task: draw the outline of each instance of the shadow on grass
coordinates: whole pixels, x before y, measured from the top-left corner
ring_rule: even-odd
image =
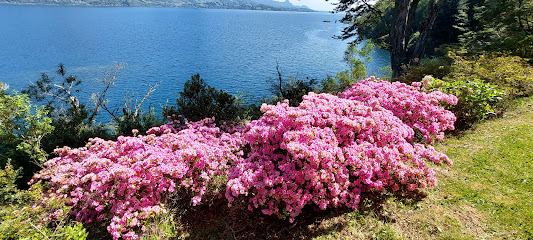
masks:
[[[106,221],[102,222],[98,222],[84,223],[83,225],[86,230],[88,234],[87,239],[94,240],[108,240],[113,239],[112,235],[107,231],[107,226],[108,226],[110,222],[109,221]]]
[[[193,207],[187,202],[178,203],[178,209],[183,209],[177,213],[177,219],[185,232],[185,239],[234,239],[238,240],[245,239],[309,239],[341,231],[349,225],[350,221],[342,216],[354,210],[344,207],[321,211],[316,208],[308,206],[303,211],[296,219],[294,223],[289,223],[288,219],[283,220],[275,216],[267,216],[262,214],[260,210],[248,211],[248,205],[241,199],[237,200],[228,208],[226,198],[213,198],[198,206]],[[374,215],[382,222],[396,222],[382,212],[384,204],[389,198],[394,197],[406,205],[415,205],[427,195],[422,192],[390,194],[374,194],[370,192],[363,196],[357,215]]]
[[[330,234],[334,232],[340,232],[348,226],[355,215],[348,214],[355,211],[345,207],[323,210],[308,205],[292,224],[286,219],[280,219],[275,216],[268,216],[263,214],[257,208],[250,212],[245,198],[237,199],[232,203],[232,207],[228,207],[228,202],[224,197],[220,198],[218,192],[222,192],[220,187],[217,191],[210,192],[203,197],[202,204],[193,207],[190,200],[192,196],[190,192],[177,194],[172,199],[169,206],[175,214],[174,219],[179,230],[177,238],[162,237],[161,239],[231,239],[239,240],[280,239],[309,239]],[[384,213],[384,206],[388,199],[393,198],[405,205],[414,206],[427,195],[422,192],[414,192],[400,191],[393,194],[387,193],[368,192],[361,196],[362,200],[355,216],[357,218],[371,215],[384,222],[397,222],[391,218]],[[113,239],[106,229],[109,222],[96,222],[83,225],[89,233],[88,239],[100,240]]]

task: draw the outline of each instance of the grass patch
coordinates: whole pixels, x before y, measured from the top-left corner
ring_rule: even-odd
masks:
[[[462,203],[467,203],[486,216],[487,230],[492,232],[490,236],[496,238],[512,238],[533,239],[533,101],[532,97],[525,99],[521,99],[517,107],[499,119],[488,121],[480,125],[473,131],[462,136],[448,139],[446,143],[439,146],[456,163],[449,172],[441,181],[444,188],[452,197],[451,202]]]

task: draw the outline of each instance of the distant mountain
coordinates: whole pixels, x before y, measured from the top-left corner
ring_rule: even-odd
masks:
[[[0,0],[0,4],[23,4],[46,5],[65,5],[88,6],[121,6],[144,7],[172,7],[195,8],[206,8],[229,9],[269,10],[274,11],[314,11],[304,6],[295,6],[288,1],[284,2],[279,2],[272,0]]]
[[[285,0],[285,2],[281,2],[272,0],[250,0],[253,2],[264,5],[277,7],[282,8],[286,8],[290,9],[294,8],[310,10],[307,6],[296,6],[289,2],[289,0]]]

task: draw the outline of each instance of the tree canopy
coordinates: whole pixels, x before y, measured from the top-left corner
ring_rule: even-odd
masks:
[[[399,77],[402,71],[402,65],[410,64],[415,59],[419,59],[424,56],[427,43],[430,38],[432,29],[439,12],[444,4],[450,0],[429,0],[425,1],[417,0],[382,0],[375,3],[368,0],[341,0],[338,5],[336,10],[347,12],[343,20],[351,25],[344,29],[341,37],[345,39],[358,35],[356,40],[361,40],[369,35],[383,35],[377,40],[387,47],[391,54],[391,65],[393,78]]]
[[[400,76],[403,70],[403,65],[416,64],[419,59],[435,55],[435,48],[444,45],[467,48],[470,52],[490,51],[507,52],[525,58],[533,58],[533,2],[524,0],[384,0],[373,1],[369,0],[340,0],[335,11],[347,13],[342,21],[349,24],[342,32],[340,39],[353,39],[358,42],[364,39],[372,39],[378,46],[391,52],[391,66],[394,78]]]

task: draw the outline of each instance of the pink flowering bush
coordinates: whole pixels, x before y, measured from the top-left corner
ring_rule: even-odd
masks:
[[[428,93],[421,91],[422,82],[415,82],[410,86],[404,83],[396,82],[391,83],[370,77],[355,84],[338,94],[339,97],[371,104],[377,102],[376,106],[380,106],[390,111],[408,126],[421,132],[424,138],[428,143],[432,143],[434,137],[437,139],[443,139],[445,130],[454,130],[455,115],[450,111],[444,109],[441,105],[444,103],[454,105],[458,102],[456,96],[438,91]]]
[[[343,205],[357,210],[363,192],[412,191],[437,184],[433,169],[426,165],[427,160],[437,164],[452,162],[441,152],[415,141],[415,129],[423,134],[429,144],[434,138],[441,139],[446,129],[453,129],[454,115],[438,105],[443,101],[453,105],[457,100],[454,96],[438,92],[426,93],[419,91],[421,83],[410,86],[399,83],[389,83],[370,78],[354,85],[338,95],[308,93],[298,107],[290,107],[288,101],[274,105],[263,104],[261,110],[265,114],[259,119],[248,123],[245,127],[229,124],[216,128],[211,119],[190,123],[177,129],[172,123],[150,129],[145,136],[119,137],[117,141],[107,141],[97,138],[90,140],[86,147],[73,149],[66,147],[55,150],[59,156],[45,163],[45,167],[34,179],[46,182],[49,187],[48,195],[42,199],[61,199],[67,202],[77,220],[82,222],[109,221],[108,230],[114,238],[135,239],[145,230],[144,223],[166,210],[171,194],[184,190],[193,193],[192,206],[200,203],[210,181],[217,175],[227,176],[226,197],[230,204],[243,194],[250,210],[259,209],[265,214],[286,217],[293,221],[308,204],[324,209]]]
[[[199,203],[206,189],[206,185],[216,174],[226,174],[229,165],[237,160],[237,152],[242,144],[239,131],[233,134],[226,133],[210,124],[210,119],[190,124],[180,131],[169,124],[149,130],[146,136],[128,137],[119,137],[117,141],[107,141],[97,138],[93,139],[83,148],[72,149],[68,147],[60,148],[55,151],[59,156],[45,163],[45,168],[35,178],[48,181],[50,195],[64,199],[72,206],[71,214],[79,221],[85,222],[111,220],[107,228],[115,240],[122,236],[125,239],[136,239],[143,230],[142,221],[165,211],[165,203],[169,195],[180,188],[188,189],[197,194],[191,200],[194,206]]]
[[[365,80],[375,94],[366,101],[358,101],[326,94],[308,93],[298,107],[290,107],[287,101],[273,105],[263,104],[261,109],[264,113],[263,117],[248,124],[242,136],[248,145],[246,157],[229,171],[226,196],[230,203],[239,195],[248,195],[250,211],[255,208],[261,209],[264,214],[282,217],[289,217],[292,222],[300,213],[305,205],[315,205],[322,209],[344,205],[356,210],[362,193],[370,191],[397,191],[401,189],[411,191],[428,186],[434,186],[437,182],[432,169],[426,166],[426,160],[439,164],[443,162],[451,164],[450,160],[442,153],[436,151],[433,147],[412,143],[414,131],[409,123],[396,116],[401,108],[391,107],[393,101],[405,107],[402,117],[407,117],[409,109],[417,114],[425,114],[426,109],[435,110],[427,106],[432,100],[421,99],[423,94],[408,94],[417,90],[408,86]],[[360,97],[357,93],[361,87],[355,86],[345,92],[344,96]],[[397,113],[380,106],[382,102]],[[398,95],[391,92],[394,87],[398,88]],[[446,124],[453,124],[453,113],[449,120]],[[437,121],[438,117],[423,122],[429,124],[431,120]]]

